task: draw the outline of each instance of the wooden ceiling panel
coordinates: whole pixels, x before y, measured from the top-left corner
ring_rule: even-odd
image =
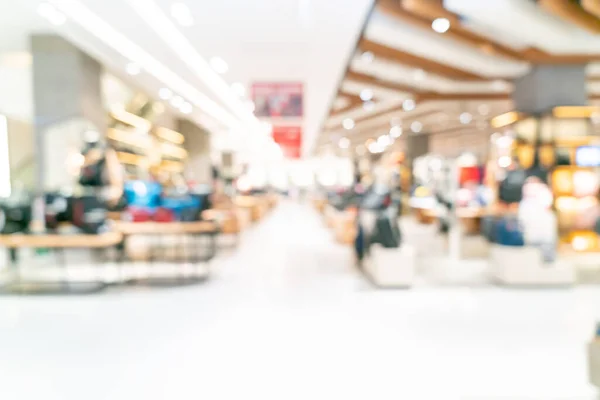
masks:
[[[600,20],[594,16],[586,12],[578,3],[567,0],[537,0],[540,7],[546,11],[569,23],[573,24],[591,33],[596,34],[600,34]]]
[[[414,87],[410,86],[379,79],[370,75],[349,70],[346,75],[346,79],[367,85],[371,85],[378,86],[388,89],[410,94],[413,94],[418,90]]]
[[[600,18],[600,0],[581,0],[580,3],[584,10],[588,13],[595,16],[595,17]]]

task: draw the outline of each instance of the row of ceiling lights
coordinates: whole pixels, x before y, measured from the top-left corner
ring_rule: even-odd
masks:
[[[194,18],[188,6],[180,1],[172,4],[170,9],[172,18],[180,25],[184,27],[190,27],[194,25]],[[67,22],[67,17],[50,3],[44,2],[37,7],[38,14],[56,26],[61,26]],[[186,101],[180,96],[174,95],[170,89],[166,88],[159,89],[159,97],[163,100],[170,100],[171,105],[186,115],[193,112],[193,108],[192,104]],[[208,62],[216,73],[223,74],[227,73],[229,69],[227,62],[220,57],[214,56]],[[142,71],[141,66],[134,62],[128,62],[125,67],[126,73],[131,76],[138,76]],[[231,85],[231,88],[238,97],[244,97],[246,93],[246,88],[241,82],[236,82]],[[253,101],[248,101],[248,108],[253,112],[255,107]]]

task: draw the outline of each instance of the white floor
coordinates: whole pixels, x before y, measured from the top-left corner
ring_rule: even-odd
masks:
[[[212,280],[205,285],[171,289],[143,289],[84,297],[0,297],[0,398],[8,400],[72,400],[303,399],[493,399],[564,400],[594,399],[596,392],[587,382],[585,345],[600,317],[600,287],[557,290],[511,290],[492,287],[420,286],[409,291],[375,291],[354,272],[350,250],[334,244],[318,216],[307,206],[285,204],[244,236],[240,249],[214,262]]]

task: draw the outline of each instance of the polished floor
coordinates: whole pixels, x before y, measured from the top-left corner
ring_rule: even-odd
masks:
[[[81,297],[0,297],[0,398],[8,400],[65,400],[312,399],[479,399],[575,400],[596,398],[596,392],[587,382],[586,345],[600,316],[600,287],[587,286],[575,289],[513,290],[488,286],[432,285],[424,282],[409,291],[375,291],[353,270],[350,250],[336,245],[320,219],[308,206],[284,202],[272,215],[243,235],[240,246],[214,261],[211,281],[203,285],[168,289],[139,289]]]

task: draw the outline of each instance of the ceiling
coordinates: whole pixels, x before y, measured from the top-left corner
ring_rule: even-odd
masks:
[[[264,133],[264,126],[252,114],[248,96],[251,83],[257,81],[299,81],[305,84],[304,151],[310,152],[345,69],[349,54],[353,51],[363,23],[374,0],[221,0],[212,2],[185,0],[51,0],[47,2],[25,0],[17,3],[9,0],[0,0],[0,21],[3,25],[3,37],[0,41],[0,52],[26,51],[29,33],[56,31],[102,62],[109,69],[158,98],[159,89],[167,87],[194,105],[193,113],[188,117],[216,132],[227,136],[235,144],[254,141]],[[47,3],[66,16],[65,22],[56,26],[39,16],[38,6]],[[185,27],[171,14],[174,3],[185,4],[194,23]],[[219,56],[229,67],[226,73],[217,73],[208,61]],[[132,61],[141,67],[141,74],[134,76],[125,74],[126,65]],[[230,86],[237,82],[246,88],[247,95],[241,95]]]
[[[600,0],[581,0],[581,5],[576,2],[559,0],[488,0],[484,1],[462,0],[379,0],[368,20],[323,126],[317,149],[325,151],[335,150],[345,152],[361,149],[369,140],[388,133],[393,125],[401,126],[404,134],[471,134],[479,132],[483,135],[493,133],[488,122],[492,116],[512,110],[512,81],[524,75],[534,66],[540,64],[587,64],[589,102],[594,103],[600,101]],[[432,23],[440,17],[450,24],[446,32],[435,32]],[[365,102],[372,93],[373,100]]]

